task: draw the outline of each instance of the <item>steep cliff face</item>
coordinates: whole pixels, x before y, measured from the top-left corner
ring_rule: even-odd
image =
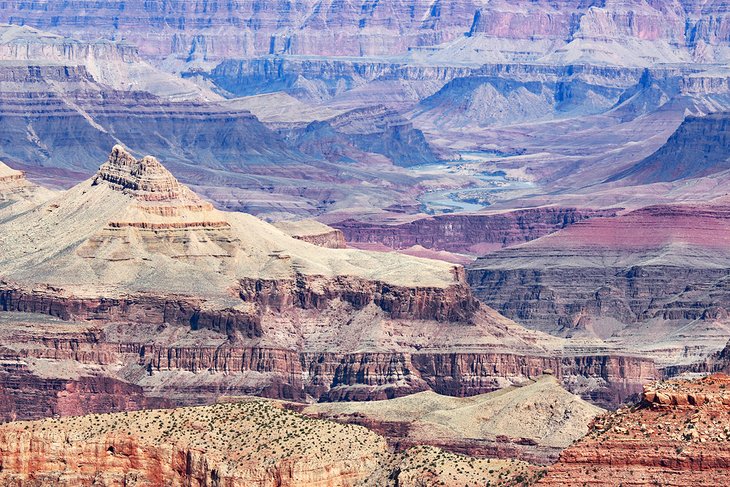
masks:
[[[700,485],[724,483],[728,481],[728,428],[721,418],[727,415],[730,399],[724,391],[729,382],[728,376],[720,375],[692,381],[675,381],[653,385],[645,389],[642,402],[635,407],[608,414],[595,420],[588,435],[563,452],[558,463],[549,469],[547,476],[537,483],[541,485],[615,485],[620,484]]]
[[[202,100],[219,99],[217,95],[188,81],[154,67],[140,57],[136,46],[127,43],[100,39],[96,37],[84,41],[37,30],[26,26],[2,25],[0,29],[0,59],[7,63],[15,64],[20,68],[30,65],[41,64],[34,69],[47,69],[52,66],[74,69],[83,68],[96,81],[111,88],[125,90],[133,86],[138,90],[147,91],[173,100]]]
[[[592,219],[526,244],[485,256],[469,269],[469,281],[478,297],[502,313],[531,327],[566,336],[594,336],[616,343],[627,343],[635,339],[635,346],[668,365],[692,361],[725,346],[723,337],[727,313],[727,243],[724,238],[728,221],[725,206],[674,205],[644,208],[612,218]],[[692,336],[694,347],[686,347],[684,336]]]
[[[310,0],[297,0],[272,4],[261,1],[241,3],[212,4],[202,1],[186,4],[131,2],[82,3],[82,9],[64,3],[42,2],[29,5],[20,1],[7,2],[0,11],[0,21],[27,25],[63,33],[75,32],[94,40],[101,30],[111,37],[124,32],[128,41],[139,46],[143,55],[160,58],[172,54],[185,61],[273,54],[348,56],[370,56],[402,54],[412,47],[431,46],[452,41],[461,49],[476,52],[480,49],[498,59],[528,60],[544,57],[573,61],[662,62],[692,59],[707,61],[723,57],[723,44],[728,41],[727,13],[721,5],[700,5],[694,0],[659,2],[586,3],[578,0],[525,2],[494,2],[487,4],[470,0],[449,3],[399,0],[385,4],[349,0],[323,5]]]
[[[477,253],[530,241],[589,218],[611,216],[615,214],[615,210],[595,210],[571,208],[546,207],[504,213],[444,215],[416,219],[403,223],[385,223],[381,224],[348,220],[331,224],[343,232],[347,241],[351,243],[368,244],[381,244],[394,249],[405,249],[418,245],[430,249],[458,252]]]
[[[135,314],[131,313],[124,322],[105,324],[99,318],[90,322],[71,322],[23,313],[0,313],[3,346],[0,350],[2,369],[0,384],[5,402],[1,417],[6,420],[29,419],[60,415],[130,410],[159,405],[190,405],[210,403],[225,395],[251,395],[299,401],[311,398],[322,401],[366,401],[399,397],[430,390],[443,395],[462,397],[486,393],[535,378],[548,371],[572,391],[603,405],[615,405],[641,390],[642,384],[657,377],[653,364],[644,358],[617,355],[533,354],[500,351],[497,344],[490,345],[491,352],[467,352],[445,339],[431,351],[419,351],[418,339],[400,338],[402,351],[383,350],[384,344],[365,340],[373,352],[332,351],[347,344],[337,344],[337,335],[321,337],[312,332],[300,347],[262,346],[268,335],[232,343],[224,331],[154,322],[135,323]],[[474,337],[469,348],[485,348],[483,332],[472,326]],[[400,322],[395,329],[404,336],[410,325]],[[465,335],[464,329],[450,326],[450,335]],[[503,336],[491,339],[513,341]]]
[[[42,361],[29,367],[25,361],[3,358],[0,362],[0,420],[4,422],[61,416],[68,416],[115,411],[129,411],[173,406],[175,402],[162,397],[156,397],[144,391],[142,387],[117,378],[100,373],[92,367],[88,371],[81,368],[82,374],[74,377],[58,377],[56,372],[49,372],[44,366],[56,367],[60,370],[68,371],[69,362]],[[1,355],[8,355],[3,351]]]
[[[60,32],[82,32],[90,37],[102,30],[109,32],[126,31],[128,41],[139,46],[144,54],[153,57],[163,57],[172,53],[184,59],[202,59],[267,54],[372,55],[405,52],[410,45],[434,44],[451,39],[467,30],[474,13],[474,4],[432,5],[427,2],[396,1],[386,4],[372,4],[349,0],[320,5],[310,0],[281,2],[273,4],[262,1],[243,3],[211,4],[201,1],[190,4],[164,4],[137,2],[107,2],[100,4],[85,3],[83,11],[51,2],[27,9],[21,1],[6,5],[0,19]],[[138,30],[142,24],[149,29],[143,36]]]

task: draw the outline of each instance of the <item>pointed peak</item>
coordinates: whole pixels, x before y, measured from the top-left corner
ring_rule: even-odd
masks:
[[[107,162],[120,165],[133,165],[136,161],[135,157],[124,147],[120,144],[116,144],[112,149],[109,158]]]
[[[115,145],[112,150],[108,159],[100,168],[93,180],[94,185],[105,182],[115,189],[123,192],[132,194],[140,199],[152,201],[159,201],[177,199],[184,196],[189,198],[192,193],[184,186],[154,157],[148,156],[138,160],[128,151],[120,145]]]

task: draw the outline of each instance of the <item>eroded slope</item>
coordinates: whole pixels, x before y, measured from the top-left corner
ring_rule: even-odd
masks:
[[[401,445],[430,444],[450,449],[497,456],[510,456],[542,462],[556,459],[559,452],[586,434],[591,420],[603,410],[566,391],[553,376],[544,376],[531,383],[501,390],[492,393],[464,398],[448,397],[429,391],[391,400],[362,403],[347,403],[313,404],[302,409],[305,414],[366,425],[380,432]]]
[[[402,453],[391,452],[384,438],[362,427],[306,418],[264,401],[218,404],[210,407],[143,411],[126,414],[97,415],[0,425],[0,482],[7,484],[49,484],[62,486],[121,485],[181,485],[314,486],[399,485],[416,486],[425,478],[432,484],[460,485],[490,482],[511,483],[534,478],[538,471],[525,462],[477,459],[446,453],[434,448],[414,448]]]

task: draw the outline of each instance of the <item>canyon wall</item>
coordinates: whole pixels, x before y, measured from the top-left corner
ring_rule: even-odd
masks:
[[[310,0],[294,0],[272,4],[260,1],[242,3],[107,1],[70,4],[47,1],[30,4],[17,0],[3,3],[0,13],[0,21],[30,26],[66,34],[71,33],[93,40],[101,30],[112,38],[124,33],[127,41],[138,46],[143,56],[162,58],[171,54],[183,60],[200,60],[275,54],[346,56],[369,56],[403,54],[410,48],[433,46],[451,41],[464,45],[490,46],[490,39],[502,39],[495,46],[500,57],[521,60],[535,59],[549,55],[558,60],[589,58],[597,52],[591,43],[621,46],[631,60],[654,62],[693,59],[705,61],[719,59],[723,54],[722,47],[730,37],[726,12],[721,5],[706,6],[693,0],[673,0],[666,2],[585,3],[579,0],[524,2],[493,2],[487,5],[471,0],[458,2],[394,1],[386,4],[349,0],[320,4]]]
[[[528,243],[489,254],[476,261],[468,270],[468,280],[478,298],[504,315],[529,327],[564,337],[600,339],[613,346],[625,347],[653,358],[668,374],[702,362],[709,355],[722,349],[727,341],[726,327],[730,303],[728,263],[730,257],[725,236],[730,221],[727,207],[721,204],[711,205],[678,204],[647,207],[612,217],[589,219]]]
[[[331,224],[343,232],[347,241],[351,243],[381,244],[394,249],[404,249],[418,245],[431,249],[458,252],[477,253],[492,249],[504,247],[532,240],[566,227],[584,219],[614,215],[616,210],[599,210],[553,207],[546,207],[493,214],[476,214],[442,215],[417,219],[404,223],[373,223],[347,220]]]
[[[670,266],[638,266],[629,268],[622,267],[527,270],[523,269],[509,270],[472,270],[469,275],[471,285],[475,287],[476,295],[506,316],[535,328],[550,332],[563,333],[584,327],[591,317],[608,317],[623,323],[634,323],[653,319],[672,320],[709,320],[726,316],[730,300],[726,290],[726,283],[729,273],[728,269],[705,269],[699,270]],[[714,288],[711,294],[704,292],[708,287]]]
[[[522,246],[485,256],[469,268],[468,275],[470,284],[481,299],[507,315],[536,328],[554,332],[578,328],[592,316],[603,316],[627,323],[656,319],[672,320],[722,319],[729,303],[725,292],[728,273],[724,263],[728,256],[725,239],[716,239],[716,235],[723,235],[729,221],[727,208],[723,205],[702,205],[679,204],[651,206],[612,217],[587,220]],[[705,248],[713,252],[712,259],[704,257]]]
[[[321,401],[369,401],[403,396],[426,390],[452,396],[469,396],[490,392],[547,373],[553,374],[569,389],[603,405],[616,405],[638,393],[644,383],[658,376],[651,360],[635,356],[563,354],[528,355],[508,352],[419,351],[339,352],[320,350],[311,345],[305,350],[257,346],[254,339],[251,343],[231,344],[223,333],[196,331],[198,338],[192,343],[181,325],[120,323],[104,325],[100,320],[75,324],[22,313],[4,313],[3,347],[0,347],[0,391],[3,397],[2,420],[32,419],[60,415],[131,410],[149,407],[204,404],[213,402],[222,396],[254,395],[302,402],[308,397]],[[157,331],[154,340],[147,337],[151,327]]]
[[[363,428],[309,420],[264,402],[253,403],[223,404],[205,408],[146,411],[128,414],[87,416],[31,423],[4,424],[0,433],[0,482],[4,485],[67,485],[79,486],[136,484],[182,486],[224,485],[299,486],[354,486],[373,478],[386,468],[388,457],[385,441]],[[287,447],[271,449],[271,443]],[[289,433],[286,438],[279,435],[283,430]],[[377,461],[385,456],[382,468]],[[290,454],[296,444],[296,455]],[[323,436],[327,440],[317,444]]]

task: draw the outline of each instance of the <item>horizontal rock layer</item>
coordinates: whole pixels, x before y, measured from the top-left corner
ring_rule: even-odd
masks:
[[[631,409],[623,409],[595,419],[591,433],[561,454],[559,462],[550,469],[540,485],[626,485],[641,485],[656,484],[669,486],[722,484],[729,482],[730,454],[730,432],[724,419],[730,408],[730,399],[724,389],[730,382],[727,376],[719,375],[693,381],[675,381],[646,388],[641,405]]]
[[[240,280],[240,297],[245,302],[252,302],[281,311],[292,306],[307,309],[325,309],[333,300],[341,300],[350,304],[356,309],[361,309],[371,303],[387,313],[393,319],[407,319],[430,320],[445,322],[470,322],[479,306],[467,286],[463,285],[463,268],[455,266],[455,284],[446,288],[408,287],[390,285],[386,283],[345,276],[330,278],[299,275],[294,281],[254,280]]]
[[[547,207],[496,214],[444,215],[418,219],[406,223],[382,224],[347,220],[331,224],[343,232],[347,241],[351,243],[378,243],[394,249],[404,249],[418,245],[431,249],[458,252],[476,252],[490,248],[499,248],[532,240],[566,227],[581,220],[594,217],[612,216],[616,213],[612,210],[598,210],[567,208]]]
[[[692,358],[687,355],[701,355],[719,350],[726,343],[726,335],[721,331],[729,309],[730,247],[725,236],[730,223],[727,207],[720,205],[668,205],[645,208],[609,218],[592,219],[512,249],[505,249],[481,258],[468,269],[468,280],[478,298],[507,316],[530,327],[565,336],[590,336],[615,341],[623,340],[630,346],[654,348],[667,367]],[[685,336],[690,337],[697,349],[688,349]],[[677,334],[668,334],[666,330],[676,330]]]
[[[76,331],[58,333],[61,322],[35,325],[4,332],[4,346],[0,348],[3,402],[2,419],[32,419],[57,414],[105,412],[168,404],[184,405],[209,403],[224,395],[252,395],[301,401],[308,397],[323,401],[386,399],[428,390],[451,396],[468,396],[488,392],[551,372],[567,387],[601,404],[616,404],[641,391],[642,384],[657,376],[653,363],[638,357],[606,356],[532,356],[501,352],[340,352],[293,350],[230,344],[219,334],[186,343],[170,338],[186,331],[175,326],[157,324],[135,325],[130,322],[104,326],[99,318],[91,323],[75,325]],[[153,341],[138,336],[148,334],[154,328],[159,337]]]
[[[595,43],[600,46],[599,52],[616,44],[638,58],[660,61],[695,58],[706,61],[714,59],[730,35],[726,11],[721,4],[708,6],[695,0],[674,0],[667,2],[586,3],[579,0],[483,3],[470,0],[449,3],[401,0],[373,4],[360,0],[340,0],[326,8],[311,0],[300,0],[271,4],[263,1],[217,4],[203,1],[181,4],[134,2],[116,2],[71,4],[48,2],[27,3],[18,0],[5,3],[0,11],[0,21],[19,24],[96,39],[100,30],[115,39],[122,33],[146,55],[161,58],[171,54],[190,60],[248,56],[266,53],[354,56],[391,55],[403,53],[410,47],[431,46],[456,39],[484,37],[500,39],[498,54],[503,57],[535,59],[550,53],[556,60],[587,56]],[[535,44],[529,50],[525,45],[527,40]]]
[[[0,310],[45,314],[67,320],[88,320],[134,322],[143,322],[152,326],[167,323],[191,327],[193,329],[210,329],[233,338],[240,337],[254,338],[261,335],[260,322],[256,315],[232,309],[216,310],[203,309],[203,303],[184,297],[137,296],[115,299],[100,298],[86,299],[65,295],[50,287],[42,287],[32,290],[25,290],[4,282],[0,291]]]

